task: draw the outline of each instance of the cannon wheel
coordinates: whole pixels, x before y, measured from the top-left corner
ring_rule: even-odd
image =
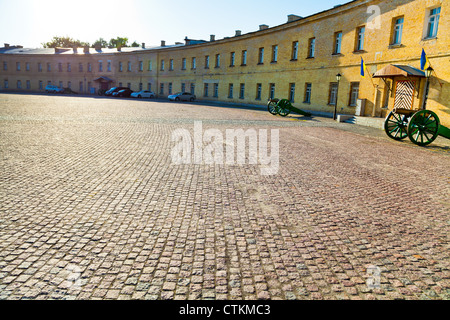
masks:
[[[278,114],[277,109],[277,104],[278,100],[269,100],[268,105],[268,110],[272,115],[276,115]]]
[[[408,135],[410,140],[414,143],[420,146],[424,146],[430,144],[437,138],[440,124],[440,121],[437,115],[433,112],[429,110],[421,110],[413,115],[410,121],[408,128]]]
[[[408,137],[408,133],[407,129],[408,125],[407,117],[406,115],[398,114],[393,111],[391,111],[387,117],[384,126],[385,131],[387,135],[391,138],[395,140],[402,140]]]
[[[284,117],[285,117],[290,114],[290,101],[286,99],[283,99],[279,101],[277,105],[278,109],[278,114]]]

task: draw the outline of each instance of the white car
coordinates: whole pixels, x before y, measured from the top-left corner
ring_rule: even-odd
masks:
[[[63,93],[64,91],[64,89],[58,87],[53,85],[47,85],[45,89],[46,92],[49,93]]]
[[[181,92],[171,95],[168,96],[168,99],[172,101],[188,101],[193,102],[196,98],[196,96],[190,93],[186,92]]]
[[[144,91],[134,92],[131,95],[131,97],[136,98],[155,98],[155,94],[153,92],[146,90],[142,90]]]

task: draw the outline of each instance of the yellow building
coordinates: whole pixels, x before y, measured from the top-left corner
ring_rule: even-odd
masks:
[[[92,93],[99,89],[114,86],[128,86],[133,90],[150,89],[161,97],[180,91],[192,92],[201,100],[264,105],[269,97],[290,99],[296,107],[319,113],[332,114],[335,108],[342,114],[384,117],[396,106],[419,109],[423,106],[427,80],[421,68],[421,56],[424,51],[434,71],[430,79],[427,108],[436,112],[444,126],[450,126],[449,92],[450,70],[449,1],[439,0],[356,0],[307,17],[290,16],[285,24],[273,27],[261,25],[257,31],[243,34],[238,30],[234,36],[216,40],[213,35],[207,42],[185,39],[184,43],[147,48],[99,49],[85,52],[86,48],[70,49],[29,49],[7,46],[0,49],[0,90],[41,91],[49,83],[66,87],[82,93]],[[342,75],[338,86],[336,74]],[[363,64],[364,78],[360,73]]]

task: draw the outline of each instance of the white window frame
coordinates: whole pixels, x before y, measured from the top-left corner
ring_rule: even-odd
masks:
[[[341,31],[340,32],[336,32],[334,36],[334,50],[333,54],[341,54],[342,45],[342,41],[343,35]]]
[[[365,26],[360,26],[362,27],[358,27],[357,32],[356,49],[356,51],[362,51],[364,50],[365,32]]]
[[[396,17],[394,24],[393,33],[392,44],[395,45],[400,45],[402,42],[402,38],[404,21],[404,17],[398,17],[397,19]]]
[[[440,17],[441,7],[437,7],[429,10],[429,15],[428,19],[427,28],[426,38],[433,38],[437,37],[438,30]]]
[[[298,60],[298,43],[299,45],[298,41],[294,41],[292,45],[292,58],[290,59],[294,60]]]

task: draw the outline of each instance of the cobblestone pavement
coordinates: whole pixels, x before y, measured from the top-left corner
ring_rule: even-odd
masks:
[[[446,299],[450,298],[449,267],[449,143],[441,138],[428,148],[419,148],[408,141],[398,142],[388,139],[382,131],[349,124],[338,124],[325,118],[275,117],[262,110],[196,104],[35,95],[0,94],[0,299],[299,299]],[[194,120],[202,120],[203,129],[280,129],[280,169],[278,175],[262,176],[258,165],[174,165],[171,160],[171,133],[178,128],[194,129]]]

